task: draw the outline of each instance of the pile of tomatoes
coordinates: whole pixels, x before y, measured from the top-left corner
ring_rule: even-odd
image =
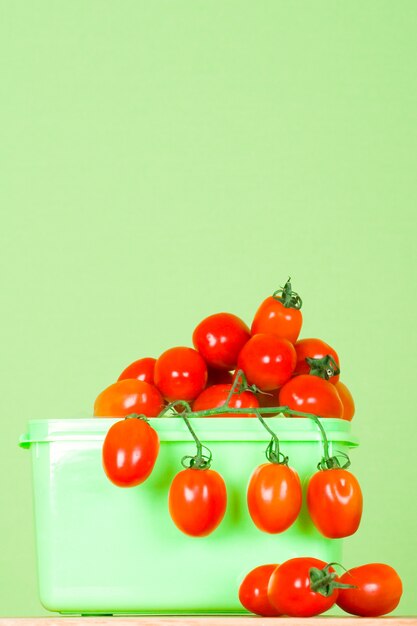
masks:
[[[266,617],[286,615],[292,617],[311,617],[323,613],[336,604],[345,611],[351,614],[364,617],[377,617],[391,612],[398,606],[402,593],[402,582],[396,571],[391,566],[380,563],[372,563],[353,568],[344,572],[342,576],[337,575],[333,566],[315,558],[307,557],[291,558],[280,565],[270,564],[258,566],[246,575],[239,588],[239,600],[246,609],[256,614]]]

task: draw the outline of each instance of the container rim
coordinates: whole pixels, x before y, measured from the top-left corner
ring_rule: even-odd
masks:
[[[28,448],[34,443],[40,443],[90,441],[103,441],[110,426],[124,418],[113,418],[91,417],[93,418],[39,419],[29,420],[27,432],[20,436],[19,447]],[[189,418],[202,442],[221,441],[269,441],[270,437],[257,418]],[[282,442],[299,441],[321,441],[321,434],[317,425],[309,418],[291,418],[282,416],[264,418]],[[158,433],[160,440],[173,442],[192,441],[192,438],[184,422],[179,416],[157,418],[149,418],[150,423]],[[330,442],[344,443],[350,447],[356,447],[359,439],[351,433],[351,422],[341,419],[319,418]]]

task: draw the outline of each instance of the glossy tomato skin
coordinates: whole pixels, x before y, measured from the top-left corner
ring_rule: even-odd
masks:
[[[239,590],[239,600],[245,609],[255,614],[266,617],[272,617],[280,615],[270,602],[267,594],[269,581],[272,574],[278,565],[276,564],[267,564],[256,567],[247,574],[241,584]]]
[[[256,468],[250,479],[247,495],[248,510],[253,521],[259,530],[268,533],[280,533],[286,530],[295,522],[301,509],[302,501],[302,489],[300,479],[296,471],[285,464],[265,463]]]
[[[337,600],[338,594],[337,588],[328,598],[310,589],[310,568],[322,569],[326,566],[325,562],[315,558],[305,557],[298,557],[287,561],[275,569],[270,578],[268,589],[268,597],[270,601],[280,614],[292,617],[310,617],[321,614],[331,608]],[[335,571],[329,568],[330,573]]]
[[[335,468],[316,472],[309,480],[307,491],[307,504],[310,516],[317,529],[325,536],[329,538],[338,538],[350,536],[355,533],[359,526],[361,520],[363,505],[363,499],[360,486],[355,476],[345,469]]]
[[[309,358],[320,359],[328,355],[332,356],[336,363],[340,365],[338,354],[330,345],[320,339],[312,338],[306,338],[296,341],[295,348],[297,355],[297,362],[294,375],[309,374],[310,368],[305,358]],[[328,381],[334,384],[339,380],[339,375],[334,375]]]
[[[279,338],[270,334],[256,334],[245,345],[239,355],[238,360],[238,368],[244,371],[249,384],[254,384],[263,391],[268,391],[276,389],[285,383],[289,380],[294,370],[296,362],[296,354],[293,345],[286,339]]]
[[[134,379],[125,379],[112,384],[99,394],[94,405],[94,415],[98,417],[123,417],[132,413],[141,414],[150,417],[154,417],[158,415],[163,407],[163,398],[156,387],[146,382]]]
[[[206,385],[207,379],[207,368],[203,358],[196,350],[186,347],[174,347],[164,352],[156,361],[154,375],[156,385],[164,397],[169,401],[179,400],[192,401],[199,395]]]
[[[210,367],[220,369],[231,370],[236,367],[237,359],[240,351],[243,347],[250,337],[250,331],[247,325],[238,317],[229,313],[219,313],[210,316],[201,321],[195,329],[193,335],[193,344],[203,357],[206,362]]]
[[[157,459],[159,448],[159,439],[157,433],[146,421],[136,418],[128,418],[117,422],[111,426],[104,440],[102,452],[102,460],[105,473],[114,484],[120,487],[133,487],[145,481],[150,475]]]
[[[229,384],[225,385],[216,385],[206,388],[196,399],[193,404],[193,411],[201,411],[222,406],[226,401],[232,385]],[[255,408],[259,407],[259,403],[254,393],[248,391],[244,391],[238,394],[234,393],[230,399],[229,406],[237,409],[249,407]],[[234,415],[232,414],[222,414],[211,417],[255,417],[254,414],[247,413]]]
[[[169,493],[169,511],[172,519],[178,528],[185,534],[196,537],[206,536],[215,530],[222,520],[226,511],[227,499],[226,485],[220,474],[210,469],[195,469],[189,468],[178,473],[173,479]]]
[[[308,413],[312,413],[321,417],[341,418],[343,414],[343,405],[335,387],[332,383],[316,376],[308,375],[300,375],[293,378],[282,387],[279,394],[280,405],[287,406],[295,411]]]
[[[340,589],[337,604],[345,611],[351,614],[364,617],[376,617],[388,614],[398,606],[403,592],[401,579],[397,573],[391,566],[380,563],[372,563],[350,569],[340,579],[341,583],[355,585],[356,589]]]
[[[118,380],[131,379],[137,379],[146,382],[150,384],[154,384],[154,370],[156,359],[150,357],[146,357],[135,361],[123,370],[118,379]]]
[[[303,320],[301,310],[293,308],[286,307],[278,300],[271,296],[262,302],[255,315],[251,328],[252,335],[263,333],[272,334],[280,338],[288,339],[292,344],[296,342],[300,332]]]
[[[339,380],[335,385],[337,391],[341,400],[343,407],[343,411],[342,418],[348,421],[351,421],[355,413],[355,406],[353,397],[349,390],[345,384]]]

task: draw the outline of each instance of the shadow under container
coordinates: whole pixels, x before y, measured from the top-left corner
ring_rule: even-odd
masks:
[[[228,497],[227,511],[221,525],[208,537],[194,538],[182,534],[173,523],[168,513],[168,492],[173,476],[182,469],[181,457],[195,453],[195,444],[181,417],[150,418],[150,423],[158,433],[161,445],[155,468],[146,482],[134,488],[118,488],[109,481],[104,472],[101,458],[103,441],[110,426],[118,420],[109,418],[50,420],[31,420],[26,434],[21,436],[20,445],[32,451],[33,484],[39,591],[43,606],[52,611],[73,614],[186,614],[245,613],[238,600],[238,588],[243,577],[257,565],[274,562],[279,563],[296,556],[312,556],[328,562],[342,562],[342,540],[325,539],[313,526],[304,503],[299,518],[287,532],[276,535],[263,533],[254,526],[247,509],[246,494],[249,478],[256,467],[265,462],[265,449],[271,438],[256,418],[191,418],[191,423],[202,442],[213,451],[212,469],[218,470],[226,482]],[[304,492],[309,478],[316,470],[324,451],[318,426],[308,418],[267,418],[267,423],[279,436],[282,451],[299,474]],[[321,419],[329,441],[329,453],[347,452],[358,443],[351,433],[350,422],[338,419]]]

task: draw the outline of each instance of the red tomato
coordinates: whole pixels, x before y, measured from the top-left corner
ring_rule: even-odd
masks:
[[[260,407],[275,407],[279,406],[279,389],[275,389],[277,390],[272,390],[266,393],[257,393],[256,396],[258,400]],[[268,418],[276,415],[279,413],[268,413]]]
[[[225,313],[218,313],[205,318],[195,329],[193,335],[193,343],[195,347],[200,353],[210,367],[219,368],[229,370],[236,368],[238,354],[250,337],[250,331],[246,324],[239,318],[233,314]]]
[[[253,613],[266,617],[272,617],[280,615],[269,601],[267,594],[269,581],[272,574],[278,565],[276,564],[268,564],[256,567],[248,573],[242,582],[239,589],[239,600],[245,609]]]
[[[193,404],[193,411],[201,411],[222,406],[226,401],[232,385],[228,384],[229,385],[216,385],[206,388],[196,399]],[[255,395],[249,391],[244,391],[240,393],[234,393],[230,399],[229,406],[237,409],[249,407],[259,407],[259,403]],[[247,413],[234,415],[232,414],[223,414],[212,416],[213,417],[255,417],[254,414]]]
[[[276,568],[270,578],[268,589],[268,597],[271,603],[280,614],[292,617],[310,617],[323,613],[332,607],[338,598],[338,590],[334,589],[327,598],[311,588],[310,569],[315,568],[321,570],[327,566],[324,562],[315,558],[301,557],[291,559]],[[335,572],[330,566],[329,571]]]
[[[206,536],[215,530],[222,520],[226,511],[227,497],[225,482],[219,473],[210,469],[198,469],[188,468],[178,473],[173,479],[169,493],[169,511],[172,519],[178,528],[184,533],[191,536]]]
[[[371,563],[348,570],[340,579],[340,583],[355,585],[356,589],[340,589],[337,604],[345,611],[354,615],[366,617],[376,617],[390,613],[398,606],[402,593],[402,582],[396,571],[388,565],[380,563]]]
[[[157,416],[163,407],[163,398],[156,387],[146,382],[134,379],[125,379],[112,384],[99,394],[94,405],[94,415],[100,417],[123,417],[132,413],[141,414],[151,417]]]
[[[262,333],[273,334],[280,338],[286,339],[293,343],[295,343],[299,335],[302,324],[302,315],[301,310],[283,305],[282,301],[278,300],[273,295],[264,300],[256,312],[251,328],[252,335]]]
[[[254,523],[261,531],[269,533],[279,533],[284,531],[294,523],[300,511],[302,503],[302,491],[300,479],[296,471],[284,464],[270,463],[265,463],[256,468],[250,479],[247,495],[247,502],[250,515]]]
[[[293,378],[282,387],[279,394],[280,405],[287,406],[295,411],[308,413],[312,413],[321,417],[341,418],[343,414],[343,405],[335,386],[328,381],[316,376],[306,375],[301,375]]]
[[[210,368],[208,368],[208,372],[207,387],[220,384],[231,384],[234,378],[232,372],[225,370]]]
[[[202,357],[196,350],[186,347],[174,347],[164,352],[156,361],[154,375],[155,379],[155,383],[165,398],[170,401],[179,400],[192,401],[199,395],[206,385],[207,379],[207,367]]]
[[[355,533],[359,526],[362,514],[363,500],[360,486],[355,476],[345,469],[338,468],[317,471],[309,480],[307,491],[307,505],[312,520],[317,529],[325,536],[329,538],[339,538],[349,536]]]
[[[268,391],[273,390],[279,387],[289,380],[294,370],[296,359],[296,355],[294,347],[288,340],[279,338],[270,334],[256,334],[245,345],[239,355],[238,360],[238,368],[244,371],[249,384],[254,384],[263,391]]]
[[[299,340],[295,345],[295,349],[297,354],[297,362],[294,375],[306,374],[310,374],[310,366],[306,360],[308,358],[321,359],[329,354],[333,358],[338,365],[340,365],[338,355],[332,347],[320,339],[308,338]],[[335,375],[328,380],[334,384],[339,380],[339,375]]]
[[[355,406],[353,398],[349,390],[345,384],[340,381],[338,381],[335,386],[340,398],[343,405],[343,411],[342,418],[346,420],[351,421],[355,413]]]
[[[135,418],[128,418],[117,422],[111,426],[105,438],[102,451],[102,460],[105,473],[114,484],[121,487],[133,487],[145,481],[150,474],[155,464],[159,449],[159,439],[155,430],[143,419]]]
[[[132,363],[126,368],[122,372],[117,380],[130,379],[137,379],[154,385],[154,369],[156,361],[155,358],[148,357],[146,358],[142,358]]]

